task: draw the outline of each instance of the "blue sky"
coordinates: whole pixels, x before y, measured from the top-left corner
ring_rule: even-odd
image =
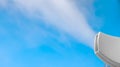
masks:
[[[119,21],[119,15],[120,17],[119,10],[119,1],[117,0],[88,0],[90,1],[84,0],[73,0],[75,1],[69,0],[18,0],[10,0],[12,1],[6,0],[0,0],[0,67],[103,67],[104,63],[99,59],[98,59],[94,53],[93,46],[93,42],[95,34],[96,34],[100,31],[108,34],[116,36],[120,36],[119,32],[119,26],[120,28]]]

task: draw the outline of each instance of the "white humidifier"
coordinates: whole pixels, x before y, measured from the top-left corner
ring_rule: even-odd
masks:
[[[106,63],[106,65],[104,66],[109,67],[120,67],[120,38],[118,37],[111,36],[100,32],[96,35],[94,43],[95,46],[94,49],[95,53],[102,61]]]

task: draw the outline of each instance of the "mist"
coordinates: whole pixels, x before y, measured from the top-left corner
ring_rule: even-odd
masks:
[[[94,6],[90,3],[95,2],[93,1],[88,1],[91,2],[86,4],[91,4],[87,6],[83,6],[83,5],[87,3],[84,1],[81,1],[80,4],[81,4],[78,9],[78,5],[76,5],[76,1],[70,0],[33,0],[35,1],[31,0],[24,0],[26,1],[20,0],[14,0],[10,1],[6,0],[2,0],[1,2],[0,0],[1,5],[0,6],[1,7],[8,10],[8,9],[12,9],[8,12],[12,12],[11,11],[16,13],[19,12],[29,19],[33,19],[37,18],[39,22],[40,20],[41,21],[42,20],[44,24],[49,26],[49,25],[56,29],[61,33],[65,33],[70,35],[70,36],[74,38],[81,43],[85,44],[91,48],[93,48],[93,42],[95,34],[95,32],[89,24],[87,17],[89,17],[86,15],[89,13],[89,9],[87,8],[91,8]],[[25,23],[22,23],[20,19],[18,18],[17,17],[17,21],[19,21],[19,23],[13,23],[15,24],[19,24],[17,25],[21,28],[23,28],[22,24],[25,25]],[[36,22],[29,22],[29,24],[34,24],[34,26],[35,28],[35,26],[39,28],[37,24],[38,22],[37,23]],[[25,29],[27,28],[27,24],[24,28]],[[91,17],[93,16],[90,14],[92,16],[88,16]],[[35,24],[33,23],[36,23],[36,24]],[[34,35],[33,33],[32,35]],[[19,25],[20,24],[22,25]]]

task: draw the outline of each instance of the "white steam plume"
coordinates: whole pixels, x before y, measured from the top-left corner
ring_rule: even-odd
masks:
[[[27,16],[31,16],[32,18],[34,17],[42,19],[44,19],[45,22],[46,20],[46,24],[48,24],[52,25],[65,32],[69,34],[79,41],[83,43],[89,45],[87,46],[93,47],[92,44],[93,44],[93,40],[95,33],[88,24],[85,14],[85,12],[81,12],[84,10],[79,10],[77,6],[74,4],[76,3],[70,0],[13,0],[13,4]],[[83,8],[87,8],[85,7],[79,6],[83,9]],[[82,0],[80,4],[84,4],[82,2]]]

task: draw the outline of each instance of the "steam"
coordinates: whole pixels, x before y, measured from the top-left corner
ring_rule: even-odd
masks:
[[[87,18],[86,17],[86,13],[87,11],[81,9],[85,8],[86,10],[87,6],[83,7],[85,6],[80,6],[81,10],[80,9],[79,10],[77,5],[75,5],[75,1],[69,0],[12,0],[12,4],[14,4],[14,7],[18,8],[16,9],[22,12],[25,16],[30,18],[30,19],[34,18],[38,18],[40,21],[41,19],[45,21],[44,23],[48,25],[52,25],[53,26],[59,30],[64,32],[70,35],[80,42],[84,44],[87,44],[87,46],[92,47],[93,43],[93,39],[95,34],[94,30],[92,30],[92,29],[88,24]],[[0,4],[2,3],[2,5],[0,5],[1,6],[5,6],[5,2],[2,2],[3,0],[1,2],[0,0]],[[6,0],[3,1],[6,1],[7,4],[9,2]],[[79,4],[84,4],[81,0],[81,3]],[[84,11],[86,12],[83,12]]]
[[[0,7],[5,7],[7,5],[7,1],[5,0],[0,0]]]

